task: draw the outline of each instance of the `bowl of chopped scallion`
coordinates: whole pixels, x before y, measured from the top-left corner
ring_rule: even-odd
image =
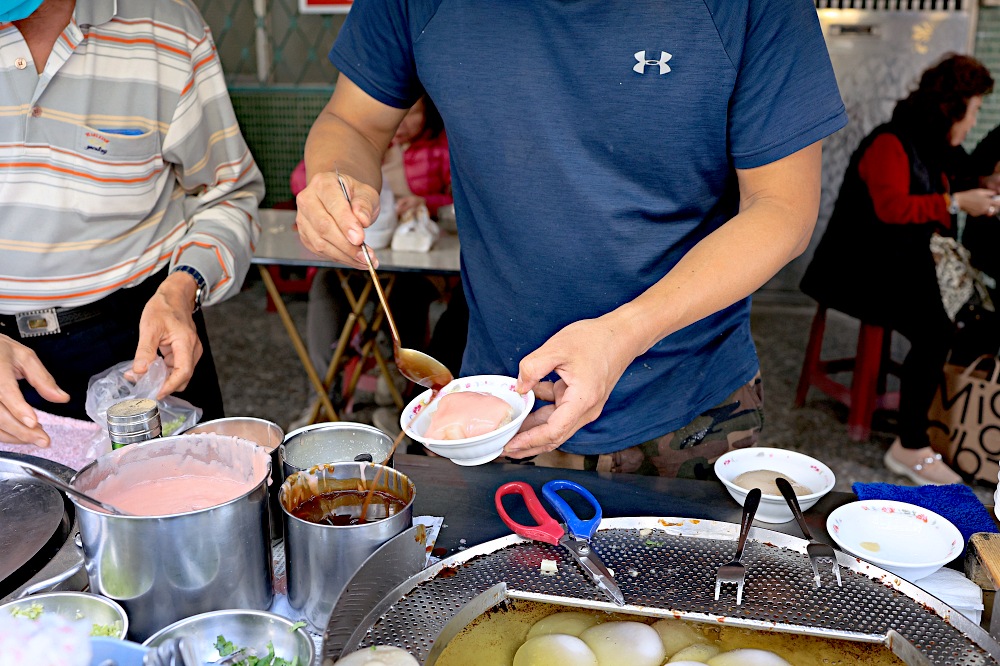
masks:
[[[102,636],[123,639],[128,632],[128,621],[126,613],[122,607],[112,600],[99,595],[80,592],[52,592],[33,595],[0,606],[0,615],[8,615],[36,620],[46,613],[52,613],[73,621],[86,621],[91,627],[91,636]]]
[[[154,649],[171,639],[182,638],[203,663],[224,663],[228,666],[311,666],[314,662],[314,645],[302,622],[295,622],[270,612],[247,610],[225,610],[203,613],[180,620],[159,631],[146,640],[142,645]]]

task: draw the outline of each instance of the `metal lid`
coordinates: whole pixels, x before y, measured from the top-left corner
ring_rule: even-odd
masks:
[[[64,517],[65,511],[62,496],[56,489],[44,482],[36,480],[24,473],[18,464],[1,458],[7,455],[16,459],[16,454],[0,454],[0,513],[3,517],[3,528],[0,532],[0,582],[3,582],[29,562],[42,550],[57,531]],[[12,587],[6,584],[0,585],[0,590],[10,591],[24,580],[16,580]]]
[[[134,398],[121,401],[111,406],[107,412],[107,419],[109,427],[116,426],[115,430],[119,432],[134,432],[136,428],[127,426],[144,425],[155,419],[159,421],[159,411],[157,401],[146,398]]]

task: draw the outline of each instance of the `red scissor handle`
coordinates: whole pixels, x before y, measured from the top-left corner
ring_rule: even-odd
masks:
[[[495,494],[495,502],[497,510],[502,520],[513,532],[523,537],[556,545],[565,532],[561,525],[549,515],[543,507],[531,486],[523,482],[508,482],[499,487]],[[502,497],[515,494],[521,495],[530,514],[538,524],[534,526],[527,526],[516,522],[510,518],[503,506]]]

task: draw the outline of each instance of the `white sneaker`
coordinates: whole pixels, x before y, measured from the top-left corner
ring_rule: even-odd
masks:
[[[914,450],[904,448],[897,437],[884,456],[884,464],[891,471],[907,478],[917,485],[940,485],[959,484],[963,483],[962,477],[949,467],[943,460],[941,455],[935,452],[929,447]]]

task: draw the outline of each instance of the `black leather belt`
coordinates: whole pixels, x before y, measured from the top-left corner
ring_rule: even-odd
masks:
[[[94,318],[121,316],[131,308],[138,307],[140,311],[155,292],[167,273],[165,269],[134,287],[120,289],[96,302],[77,307],[59,307],[30,311],[13,315],[0,315],[0,333],[13,338],[28,338],[58,334],[65,328]]]

